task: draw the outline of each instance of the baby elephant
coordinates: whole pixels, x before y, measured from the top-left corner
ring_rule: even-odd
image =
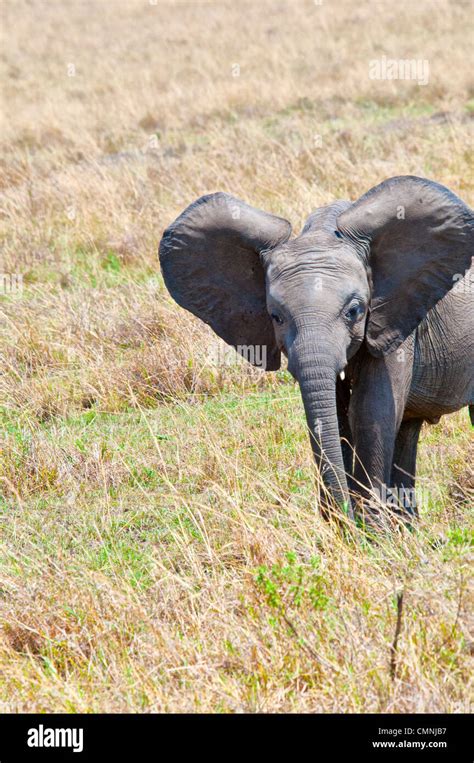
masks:
[[[240,351],[254,349],[250,359],[260,358],[266,371],[280,368],[281,351],[287,356],[289,370],[300,385],[314,455],[328,496],[353,517],[351,493],[366,498],[375,492],[393,506],[393,496],[413,496],[418,436],[423,421],[437,422],[442,415],[470,405],[471,421],[474,413],[474,327],[472,256],[474,252],[474,212],[448,189],[432,181],[408,175],[385,180],[354,202],[338,201],[312,212],[299,236],[291,237],[290,222],[252,207],[224,192],[203,196],[188,207],[165,231],[160,246],[160,261],[165,284],[175,301],[210,325],[223,340]],[[404,500],[402,508],[416,514],[414,502]]]

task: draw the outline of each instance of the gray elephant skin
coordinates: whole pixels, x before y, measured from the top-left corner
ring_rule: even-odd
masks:
[[[474,325],[472,256],[474,252],[474,213],[460,198],[436,182],[410,175],[386,179],[355,202],[338,201],[312,212],[299,236],[293,237],[290,222],[253,207],[226,193],[207,194],[190,205],[163,233],[159,253],[165,285],[178,304],[209,324],[218,336],[238,350],[251,347],[264,348],[253,357],[263,357],[266,371],[278,370],[282,352],[288,357],[288,368],[300,386],[313,452],[329,499],[353,517],[354,495],[363,502],[377,489],[380,495],[406,495],[414,488],[417,446],[422,421],[437,422],[441,416],[469,405],[472,421],[474,397]],[[417,513],[413,502],[406,510]]]

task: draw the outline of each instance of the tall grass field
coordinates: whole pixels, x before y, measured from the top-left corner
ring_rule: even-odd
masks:
[[[290,220],[297,232],[311,211],[336,199],[355,199],[386,178],[407,173],[437,180],[473,206],[472,119],[474,109],[472,4],[461,0],[377,1],[168,2],[161,0],[1,0],[0,329],[0,712],[255,712],[468,713],[472,696],[472,556],[474,485],[474,446],[467,408],[421,430],[417,480],[424,498],[416,527],[370,537],[364,532],[346,534],[319,515],[317,482],[299,389],[286,369],[268,374],[243,363],[209,361],[215,338],[207,327],[173,302],[163,284],[156,252],[163,230],[193,199],[219,189]],[[429,63],[429,80],[372,78],[371,61],[384,58],[419,59]]]

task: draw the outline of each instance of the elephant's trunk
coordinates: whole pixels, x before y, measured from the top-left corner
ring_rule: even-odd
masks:
[[[336,386],[337,370],[332,360],[334,348],[318,346],[317,351],[300,341],[292,353],[291,369],[298,381],[300,386],[314,457],[325,487],[338,506],[352,518],[352,510],[343,460],[338,422],[336,403]]]

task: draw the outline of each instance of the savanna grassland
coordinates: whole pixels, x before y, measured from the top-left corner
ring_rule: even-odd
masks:
[[[473,205],[472,136],[473,95],[472,6],[469,2],[247,2],[191,3],[138,0],[2,0],[0,197],[1,273],[22,275],[0,296],[0,709],[4,711],[233,711],[456,712],[469,710],[473,644],[469,629],[474,450],[467,409],[422,430],[418,476],[424,499],[417,528],[368,539],[363,532],[347,537],[318,515],[316,482],[299,391],[286,370],[267,374],[243,365],[213,366],[208,359],[212,337],[201,323],[174,305],[163,286],[156,254],[162,231],[188,203],[204,193],[222,189],[290,220],[297,232],[312,209],[338,198],[354,199],[389,175],[414,174],[438,180]],[[369,61],[382,56],[428,60],[429,83],[369,79]],[[400,599],[399,639],[393,648]]]

